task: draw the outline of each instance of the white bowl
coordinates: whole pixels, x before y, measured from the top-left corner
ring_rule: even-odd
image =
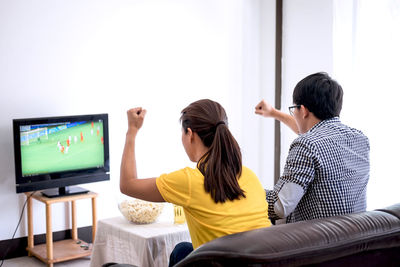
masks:
[[[138,199],[130,199],[128,200],[124,200],[118,204],[119,209],[122,214],[128,221],[139,224],[146,224],[154,222],[161,213],[165,204],[161,203],[150,202]]]

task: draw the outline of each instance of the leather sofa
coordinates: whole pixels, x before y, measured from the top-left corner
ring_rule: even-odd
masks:
[[[230,235],[219,238],[200,246],[182,261],[175,266],[179,267],[190,266],[327,266],[400,266],[400,203],[383,209],[307,221],[280,225]]]

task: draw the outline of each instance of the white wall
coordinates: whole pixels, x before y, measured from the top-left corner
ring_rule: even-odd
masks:
[[[110,132],[111,181],[82,185],[98,193],[98,219],[119,215],[116,204],[120,196],[118,187],[119,167],[126,130],[126,110],[135,106],[144,106],[148,111],[144,126],[138,137],[137,153],[138,173],[140,177],[152,177],[186,166],[193,166],[181,147],[179,118],[181,109],[191,102],[201,98],[210,98],[219,102],[226,108],[230,122],[230,128],[242,147],[244,163],[253,169],[260,177],[265,186],[272,187],[273,130],[269,128],[272,123],[263,121],[253,114],[254,107],[261,98],[273,99],[273,80],[266,77],[272,77],[274,25],[260,26],[262,22],[274,21],[274,1],[246,0],[180,0],[92,1],[88,0],[56,1],[46,0],[33,2],[17,0],[0,2],[0,116],[0,203],[8,203],[1,207],[0,240],[10,239],[17,223],[25,199],[24,194],[15,194],[15,183],[12,138],[12,119],[16,118],[101,113],[109,113]],[[58,231],[70,228],[68,205],[56,203],[53,207],[53,230]],[[34,226],[35,234],[45,233],[45,210],[43,204],[33,200]],[[91,225],[90,201],[82,200],[77,202],[78,227]],[[27,236],[25,216],[15,237]],[[263,139],[261,147],[256,143]]]
[[[241,140],[244,163],[253,170],[258,170],[257,174],[266,188],[272,188],[274,184],[273,174],[274,170],[274,121],[270,119],[266,119],[255,114],[255,106],[263,99],[274,104],[275,92],[275,9],[275,1],[245,1],[243,8],[243,53],[243,64],[239,66],[242,70],[242,94],[241,98],[242,104],[242,136]],[[255,89],[260,87],[260,91]]]

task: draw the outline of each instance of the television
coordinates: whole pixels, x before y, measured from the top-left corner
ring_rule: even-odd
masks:
[[[16,189],[17,193],[37,191],[41,190],[44,196],[51,197],[84,193],[89,191],[75,185],[110,180],[108,118],[108,114],[91,114],[89,115],[81,115],[35,118],[13,119],[13,129]]]

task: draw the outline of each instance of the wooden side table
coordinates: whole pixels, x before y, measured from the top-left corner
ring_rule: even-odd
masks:
[[[28,235],[28,245],[27,250],[29,256],[34,256],[46,263],[48,267],[53,267],[54,263],[75,259],[91,255],[92,250],[86,242],[78,239],[76,217],[76,200],[91,198],[92,202],[92,242],[94,242],[97,224],[96,209],[96,201],[97,193],[91,192],[81,194],[58,197],[50,198],[43,196],[39,191],[30,197],[31,193],[25,193],[27,197]],[[72,220],[71,239],[64,240],[53,242],[51,204],[61,202],[68,202],[71,201],[71,216]],[[45,204],[46,208],[46,244],[34,246],[33,222],[32,203],[32,198]]]

